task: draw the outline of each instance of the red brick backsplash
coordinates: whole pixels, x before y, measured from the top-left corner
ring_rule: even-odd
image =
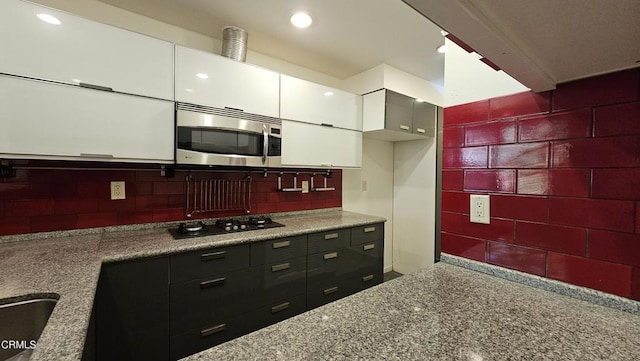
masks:
[[[445,108],[444,131],[442,218],[442,251],[480,261],[640,300],[640,69],[633,69],[558,85],[557,90],[538,94],[528,92]],[[477,224],[469,222],[469,194],[491,194],[491,225]]]
[[[0,235],[5,235],[144,223],[185,220],[186,197],[185,192],[185,178],[187,171],[177,170],[174,178],[162,177],[159,170],[136,170],[134,165],[118,165],[119,170],[99,169],[76,170],[82,167],[73,162],[55,162],[31,161],[22,168],[16,167],[16,177],[0,178]],[[277,190],[277,174],[270,173],[266,178],[259,172],[252,173],[251,214],[261,214],[338,207],[342,206],[342,170],[333,170],[327,185],[337,188],[335,191],[302,193],[281,192]],[[216,179],[242,179],[248,172],[236,171],[193,173]],[[126,200],[110,200],[110,181],[125,181]],[[245,215],[242,211],[196,213],[195,218],[209,218]],[[285,174],[282,182],[286,186],[292,182],[292,175]],[[300,174],[298,181],[309,180],[310,175]],[[88,164],[87,168],[105,167],[104,164]],[[316,174],[315,182],[320,185],[323,177]],[[54,169],[32,169],[45,167]]]

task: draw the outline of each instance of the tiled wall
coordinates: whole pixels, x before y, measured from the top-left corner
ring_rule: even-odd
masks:
[[[158,170],[38,170],[17,169],[16,178],[0,178],[0,235],[14,234],[129,224],[185,220],[185,171],[178,171],[174,178],[163,178]],[[334,170],[328,184],[337,190],[325,192],[298,193],[277,191],[277,174],[270,174],[265,179],[261,173],[252,173],[251,214],[259,214],[336,207],[341,207],[341,170]],[[110,181],[125,181],[126,200],[110,200]],[[196,178],[202,176],[215,178],[240,179],[246,176],[247,172],[230,172],[226,173],[195,173]],[[199,217],[221,217],[243,215],[242,211],[201,213]],[[283,186],[292,187],[292,175],[284,175]],[[55,163],[56,167],[62,166],[75,167],[77,163]],[[300,175],[298,181],[309,180],[310,175]],[[323,177],[316,175],[316,185],[321,184]]]
[[[442,231],[442,251],[453,254],[627,297],[640,300],[640,68],[559,85],[555,91],[540,93],[524,93],[446,108],[444,112]],[[491,225],[469,223],[469,194],[491,194]]]

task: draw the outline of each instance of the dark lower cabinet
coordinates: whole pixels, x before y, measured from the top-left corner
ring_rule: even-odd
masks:
[[[141,260],[105,264],[102,269],[99,280],[96,297],[96,360],[101,361],[119,360],[156,361],[169,360],[169,257],[160,257]]]
[[[233,246],[219,247],[155,258],[114,263],[103,265],[96,296],[94,328],[90,325],[82,361],[176,360],[198,352],[354,293],[382,282],[384,229],[382,223]]]

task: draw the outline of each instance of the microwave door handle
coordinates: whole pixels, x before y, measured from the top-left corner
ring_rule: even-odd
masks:
[[[269,147],[269,137],[268,126],[265,124],[263,124],[263,149],[262,164],[266,164]]]

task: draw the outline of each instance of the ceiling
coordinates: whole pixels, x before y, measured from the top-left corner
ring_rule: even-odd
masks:
[[[468,0],[403,0],[432,21],[462,40],[476,51],[496,64],[507,73],[531,89],[537,91],[553,89],[556,84],[619,70],[640,66],[640,1],[635,0]]]
[[[222,28],[231,25],[243,28],[249,33],[248,49],[342,79],[349,77],[384,63],[444,87],[444,56],[436,52],[436,48],[445,43],[439,28],[400,0],[325,0],[321,1],[301,0],[280,0],[276,1],[248,0],[99,0],[109,4],[218,39],[222,39]],[[297,10],[305,10],[313,16],[314,22],[308,29],[296,29],[289,24],[289,17]]]

